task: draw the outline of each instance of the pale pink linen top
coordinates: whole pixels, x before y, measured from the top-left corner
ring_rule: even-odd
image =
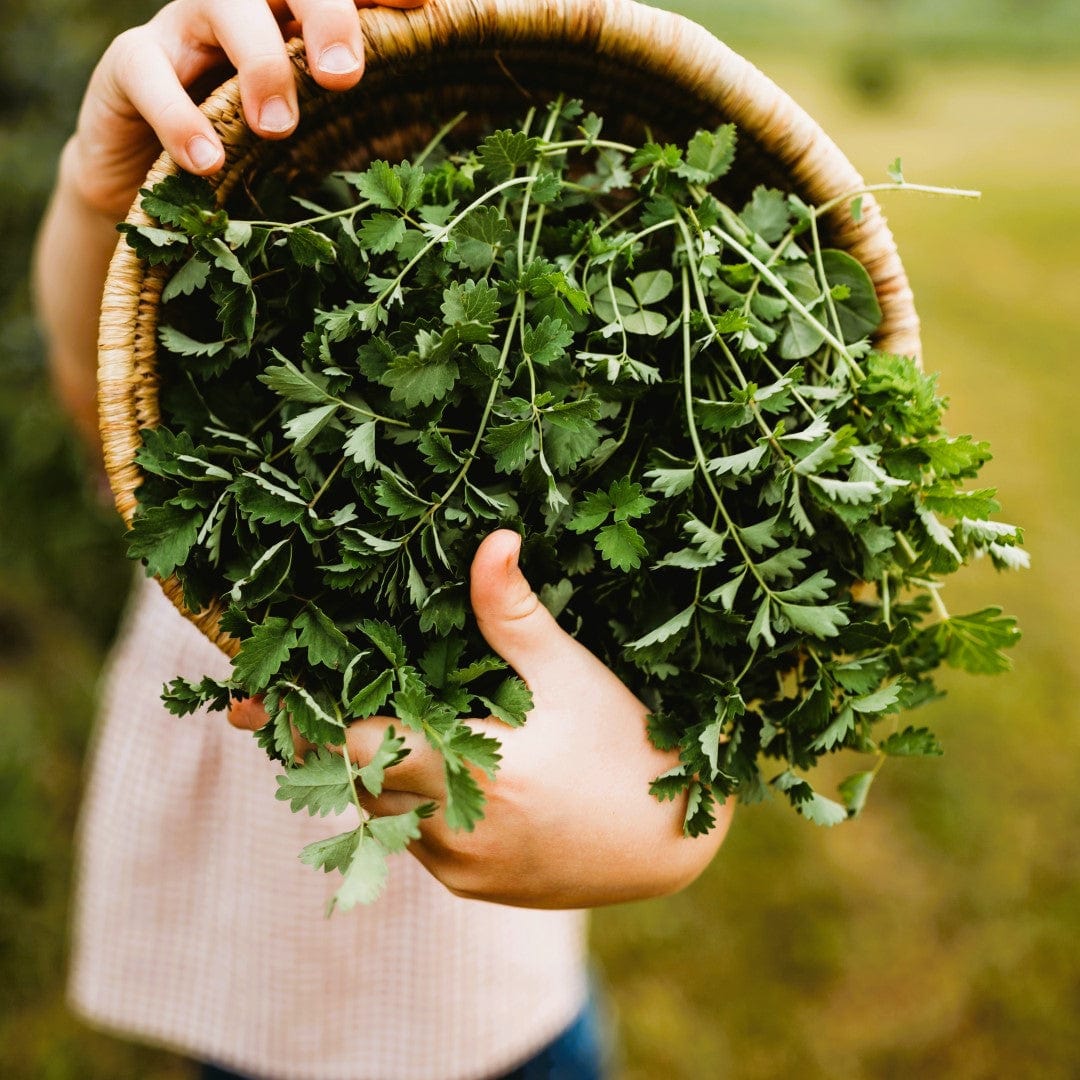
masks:
[[[587,996],[583,913],[524,910],[455,898],[407,854],[392,857],[389,889],[375,905],[324,918],[325,905],[340,879],[302,865],[296,855],[305,844],[353,826],[352,818],[311,818],[274,799],[276,767],[248,734],[231,728],[222,714],[175,718],[160,703],[161,684],[174,677],[227,673],[228,660],[173,609],[154,582],[140,582],[105,676],[102,710],[82,813],[69,992],[74,1009],[91,1023],[259,1077],[293,1080],[466,1080],[498,1075],[530,1056],[571,1022]]]

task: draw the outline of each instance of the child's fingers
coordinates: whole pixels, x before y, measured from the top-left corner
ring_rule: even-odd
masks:
[[[310,70],[317,83],[329,89],[346,89],[354,85],[360,77],[363,69],[363,41],[354,0],[290,0],[290,7],[301,29]]]
[[[186,169],[197,174],[207,174],[219,168],[224,159],[223,147],[210,122],[199,110],[178,78],[172,61],[150,27],[140,27],[127,32],[115,40],[100,68],[104,82],[101,92],[104,96],[93,117],[84,114],[84,119],[103,127],[107,124],[109,115],[124,116],[134,110],[153,130],[162,146]]]
[[[194,41],[207,50],[221,49],[237,71],[245,119],[254,131],[266,138],[282,138],[294,130],[298,117],[294,68],[289,58],[279,25],[265,0],[231,0],[226,5],[217,0],[193,0],[192,4],[172,5],[171,15],[163,19],[163,25],[172,41]]]

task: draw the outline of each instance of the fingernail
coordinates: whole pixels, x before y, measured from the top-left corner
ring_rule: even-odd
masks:
[[[202,135],[195,135],[187,142],[186,149],[192,164],[199,170],[207,170],[214,166],[220,157],[220,151],[208,138]]]
[[[269,99],[262,105],[259,115],[259,124],[262,129],[269,132],[284,132],[290,130],[294,123],[294,117],[292,109],[283,97],[276,96]]]
[[[359,69],[360,62],[357,56],[346,44],[336,43],[324,48],[318,59],[318,67],[325,73],[335,75],[342,75],[352,73]]]

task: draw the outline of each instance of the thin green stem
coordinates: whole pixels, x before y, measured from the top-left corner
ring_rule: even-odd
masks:
[[[982,193],[976,190],[951,188],[903,182],[882,182],[861,187],[834,197],[812,208],[810,213],[815,217],[821,217],[846,202],[851,202],[860,196],[888,191],[911,191],[934,195],[940,195],[972,199],[981,199]]]
[[[419,153],[413,163],[414,167],[421,165],[442,142],[449,133],[468,115],[466,111],[461,111],[438,130],[432,138]]]
[[[327,476],[322,484],[308,504],[308,509],[313,509],[318,502],[326,492],[347,460],[347,456],[342,456]]]
[[[684,367],[683,372],[684,400],[688,429],[702,475],[718,510],[727,527],[727,532],[738,548],[745,564],[765,594],[771,598],[774,594],[761,575],[739,535],[737,526],[726,510],[721,496],[708,469],[707,461],[694,417],[692,383],[692,355],[690,329],[691,295],[688,267],[684,265],[681,270],[683,298],[682,324]]]
[[[545,143],[540,149],[540,154],[545,155],[554,155],[572,149],[591,149],[596,148],[611,149],[631,155],[636,154],[639,148],[610,140],[597,139],[591,141],[584,139]]]

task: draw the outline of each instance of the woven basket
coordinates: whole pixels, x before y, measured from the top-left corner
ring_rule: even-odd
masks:
[[[401,159],[423,146],[448,119],[464,109],[469,117],[455,131],[463,142],[492,127],[514,125],[527,108],[565,93],[606,118],[606,131],[631,141],[647,130],[661,140],[684,142],[698,129],[735,121],[740,135],[736,167],[723,182],[729,198],[746,197],[760,182],[796,192],[807,202],[820,203],[861,186],[861,177],[823,130],[767,77],[698,25],[679,16],[627,0],[428,0],[425,7],[407,12],[375,7],[359,12],[367,47],[367,71],[357,88],[345,93],[327,93],[309,77],[301,45],[291,47],[298,74],[301,122],[292,138],[272,143],[254,136],[243,122],[236,79],[224,84],[201,106],[224,140],[226,167],[212,179],[221,203],[269,170],[301,189],[339,168],[361,168],[373,158]],[[130,524],[142,475],[133,458],[141,444],[140,429],[157,424],[156,335],[160,298],[169,270],[149,267],[122,241],[110,267],[102,307],[99,366],[100,419],[106,467],[120,513]],[[877,205],[867,196],[859,224],[842,210],[825,223],[830,244],[847,249],[865,266],[874,283],[884,316],[875,344],[900,354],[919,354],[918,322],[909,286],[892,237]],[[173,577],[161,584],[176,606],[227,653],[234,654],[238,644],[218,629],[219,607],[192,614],[184,608],[180,584]],[[165,154],[147,176],[147,187],[179,169]],[[151,221],[136,204],[126,220],[143,225]]]

